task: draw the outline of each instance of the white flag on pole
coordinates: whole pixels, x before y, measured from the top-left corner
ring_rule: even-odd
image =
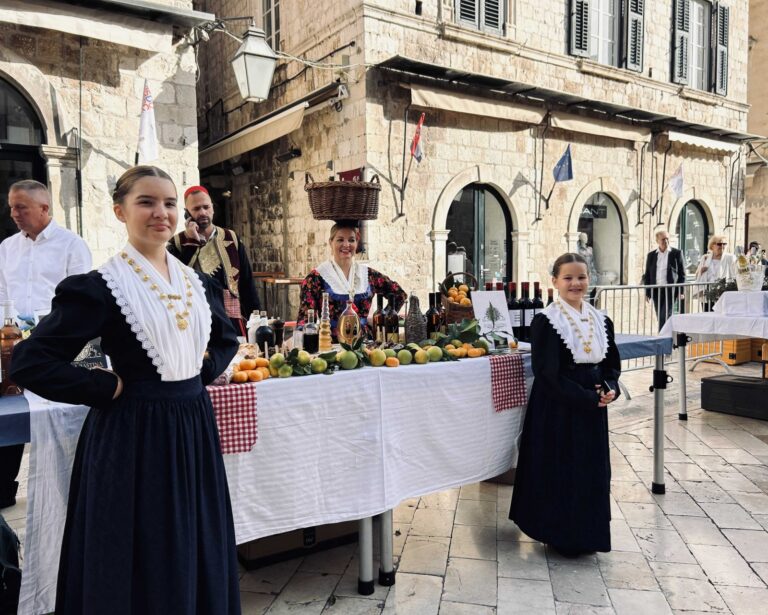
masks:
[[[684,183],[683,164],[681,163],[678,169],[668,182],[668,186],[678,199],[682,196],[684,189]]]
[[[149,89],[147,80],[145,79],[143,92],[142,109],[141,113],[137,157],[137,162],[140,164],[151,162],[158,158],[158,143],[153,104],[153,98]]]

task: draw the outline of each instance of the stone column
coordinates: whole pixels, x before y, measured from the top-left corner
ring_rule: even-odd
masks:
[[[78,230],[78,217],[80,213],[77,208],[77,194],[76,171],[77,161],[76,148],[50,145],[40,145],[40,151],[46,161],[49,189],[51,196],[51,214],[58,224],[75,232]]]
[[[567,245],[567,250],[570,252],[577,252],[578,244],[578,238],[580,233],[577,231],[570,231],[565,234]]]
[[[510,233],[511,249],[511,257],[513,261],[512,279],[516,281],[528,280],[529,276],[528,248],[530,237],[530,231],[514,231]]]

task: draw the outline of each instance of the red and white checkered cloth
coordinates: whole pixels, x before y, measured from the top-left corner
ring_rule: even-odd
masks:
[[[497,412],[525,405],[527,399],[522,357],[518,354],[509,354],[505,355],[490,355],[491,374],[492,396],[494,409]]]
[[[218,427],[222,453],[227,454],[249,452],[256,442],[258,434],[257,421],[257,404],[255,383],[243,383],[220,386],[209,386],[207,389],[212,402]]]

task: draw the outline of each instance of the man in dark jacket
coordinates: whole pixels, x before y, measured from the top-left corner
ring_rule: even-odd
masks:
[[[648,253],[643,280],[645,285],[664,285],[681,284],[685,282],[686,274],[681,251],[669,246],[669,233],[664,230],[656,231],[655,236],[658,248]],[[653,300],[654,306],[658,317],[659,329],[663,327],[666,321],[672,313],[675,301],[679,298],[682,291],[681,287],[669,287],[657,289],[646,288],[646,297]]]
[[[176,235],[168,245],[169,252],[178,258],[187,265],[211,276],[219,282],[223,289],[225,307],[238,335],[247,336],[245,324],[252,311],[259,311],[259,302],[254,283],[250,261],[242,244],[234,231],[215,226],[213,222],[214,209],[212,201],[207,190],[202,186],[194,186],[186,190],[184,195],[185,207],[185,231]]]

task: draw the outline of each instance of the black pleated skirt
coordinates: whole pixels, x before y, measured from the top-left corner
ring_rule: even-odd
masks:
[[[509,518],[517,524],[526,535],[563,550],[577,552],[610,551],[610,465],[608,425],[606,408],[597,408],[586,411],[569,406],[567,399],[557,399],[534,379],[524,422]],[[599,366],[594,365],[573,365],[561,375],[591,390],[601,382]]]
[[[74,462],[59,571],[56,604],[56,615],[203,615],[240,614],[238,572],[231,506],[211,400],[198,377],[178,382],[145,381],[128,384],[123,394],[108,407],[91,409],[82,429]]]

